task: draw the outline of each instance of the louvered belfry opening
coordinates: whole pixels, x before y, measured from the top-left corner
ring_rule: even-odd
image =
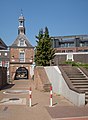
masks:
[[[20,67],[16,70],[15,77],[14,79],[17,80],[24,79],[28,79],[28,70],[24,67]]]

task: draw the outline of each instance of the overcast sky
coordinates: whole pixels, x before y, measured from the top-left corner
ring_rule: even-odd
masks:
[[[42,28],[44,29],[46,26],[48,27],[50,36],[60,36],[77,35],[88,34],[88,0],[0,0],[0,37],[7,45],[11,45],[14,41],[16,38],[18,34],[18,19],[21,14],[21,8],[23,11],[23,15],[25,18],[26,35],[28,38],[31,44],[34,46],[36,45],[36,40],[35,36],[38,35],[39,30]]]

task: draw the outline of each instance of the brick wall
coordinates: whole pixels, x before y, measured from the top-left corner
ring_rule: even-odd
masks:
[[[34,49],[32,48],[11,48],[10,51],[10,80],[14,80],[14,78],[16,71],[19,67],[25,67],[28,71],[28,77],[30,80],[30,66],[33,62],[34,53]],[[25,55],[25,62],[20,62],[19,59],[19,55],[20,51],[24,51]]]
[[[75,62],[77,62],[88,63],[88,54],[75,54],[73,57]]]
[[[50,83],[47,75],[43,66],[37,66],[36,68],[35,66],[34,72],[34,76],[35,88],[41,91],[49,91],[50,89]]]
[[[55,56],[54,61],[54,63],[55,65],[62,64],[66,61],[66,55],[57,55],[59,56]]]
[[[74,62],[88,63],[88,54],[83,53],[85,54],[81,54],[77,53],[79,54],[73,54],[73,58]],[[65,62],[67,59],[67,54],[63,54],[65,55],[56,55],[54,59],[54,64],[56,65],[65,63]]]
[[[27,61],[25,62],[29,62],[30,59],[33,59],[34,54],[34,50],[32,49],[26,49],[25,52],[26,53],[25,56],[27,59],[26,58]]]
[[[0,67],[0,89],[2,89],[6,84],[7,86],[7,68],[3,67]]]
[[[19,55],[20,51],[24,51],[25,55],[25,62],[30,62],[31,59],[33,59],[34,53],[34,49],[32,48],[11,48],[10,51],[10,61],[11,63],[14,59],[14,62],[19,62]]]
[[[38,72],[38,68],[36,67],[34,71],[34,76],[35,88],[42,91],[43,89],[43,85],[40,77]]]

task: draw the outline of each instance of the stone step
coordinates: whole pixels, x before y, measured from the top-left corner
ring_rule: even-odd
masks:
[[[88,80],[71,80],[72,83],[88,83]]]
[[[69,75],[71,76],[66,75],[70,78],[76,78],[80,79],[81,78],[82,79],[83,77],[83,79],[87,77],[83,76],[73,76]]]
[[[88,103],[88,91],[86,95],[85,93],[85,102]]]
[[[86,90],[85,95],[88,95],[88,91],[87,92]]]
[[[76,74],[76,75],[80,74],[84,75],[83,74],[82,72],[75,72],[77,71],[73,72],[75,71],[71,71],[67,70],[69,71],[64,71],[68,74],[74,74],[72,75]]]
[[[88,90],[88,85],[78,85],[74,87],[78,88],[87,88]]]
[[[85,98],[88,99],[88,95],[85,95]]]
[[[88,80],[86,77],[84,78],[70,78],[70,80]]]
[[[88,91],[86,92],[85,93],[85,102],[88,103]]]
[[[80,74],[76,73],[73,74],[73,73],[68,74],[70,73],[65,73],[70,76],[70,75],[77,76],[84,76],[86,75],[79,73]]]
[[[72,83],[74,85],[88,85],[88,82],[81,83],[83,82],[79,83],[81,82],[78,82],[74,83],[76,82]]]
[[[87,92],[86,90],[85,95],[88,95],[88,91]]]
[[[82,72],[76,69],[75,70],[69,69],[71,70],[67,69],[62,69],[65,71],[69,73],[82,73]]]
[[[76,75],[74,76],[79,75],[85,76],[85,75],[81,73],[77,74],[79,73],[65,73],[68,75]]]
[[[76,88],[86,92],[87,90],[88,92],[88,87],[86,88]]]
[[[88,103],[88,99],[86,97],[85,99],[85,103],[87,104]]]

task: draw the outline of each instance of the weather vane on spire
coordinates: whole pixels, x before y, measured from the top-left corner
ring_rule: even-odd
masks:
[[[23,16],[23,10],[21,8],[21,16]]]

